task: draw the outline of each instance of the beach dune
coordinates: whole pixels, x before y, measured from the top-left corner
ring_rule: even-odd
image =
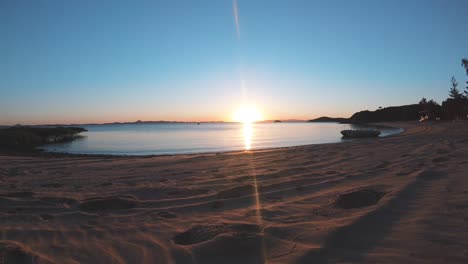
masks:
[[[315,145],[249,152],[143,157],[75,156],[60,155],[0,156],[0,263],[328,263],[343,262],[366,263],[468,263],[468,122],[448,122],[435,124],[401,123],[388,124],[406,129],[402,134],[376,139],[364,139],[334,144]]]

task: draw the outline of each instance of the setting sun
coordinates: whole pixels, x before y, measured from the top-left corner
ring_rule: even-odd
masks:
[[[255,107],[251,106],[242,106],[235,111],[233,115],[233,119],[235,122],[250,123],[261,121],[263,120],[263,116],[261,112]]]
[[[68,1],[0,0],[0,155],[0,263],[178,263],[287,263],[468,263],[468,104],[468,0],[314,1],[216,0],[180,1]]]

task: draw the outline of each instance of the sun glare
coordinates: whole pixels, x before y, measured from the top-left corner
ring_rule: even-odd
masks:
[[[233,120],[236,122],[249,123],[251,123],[263,120],[263,116],[260,111],[255,108],[256,107],[247,106],[243,106],[236,110],[233,116]]]

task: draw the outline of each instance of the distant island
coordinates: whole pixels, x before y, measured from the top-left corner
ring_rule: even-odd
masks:
[[[336,118],[323,116],[315,119],[308,120],[308,122],[336,122],[340,123],[347,122],[348,120],[348,118]]]
[[[192,124],[213,123],[225,123],[225,121],[168,121],[164,120],[148,121],[137,120],[137,121],[118,122],[96,123],[83,123],[77,124],[79,123],[69,124],[53,124],[33,125],[37,127],[43,126],[41,127],[59,127],[63,126],[67,127],[72,126],[84,126],[105,125],[119,125],[140,124]],[[5,128],[10,126],[4,126]],[[0,126],[1,129],[3,127],[1,126]]]
[[[275,119],[273,120],[268,120],[258,121],[258,123],[284,123],[282,122],[287,123],[296,123],[305,122],[305,120],[299,119]]]

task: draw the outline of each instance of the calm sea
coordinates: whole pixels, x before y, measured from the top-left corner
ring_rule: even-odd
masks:
[[[175,123],[145,124],[125,124],[95,125],[83,126],[89,131],[82,134],[83,136],[69,143],[49,145],[43,148],[48,151],[85,154],[141,155],[175,154],[198,153],[260,149],[314,144],[342,142],[340,131],[344,129],[350,129],[351,125],[332,123],[287,123],[282,123],[257,123],[253,124],[225,123]],[[401,132],[401,129],[382,129],[381,137]]]

